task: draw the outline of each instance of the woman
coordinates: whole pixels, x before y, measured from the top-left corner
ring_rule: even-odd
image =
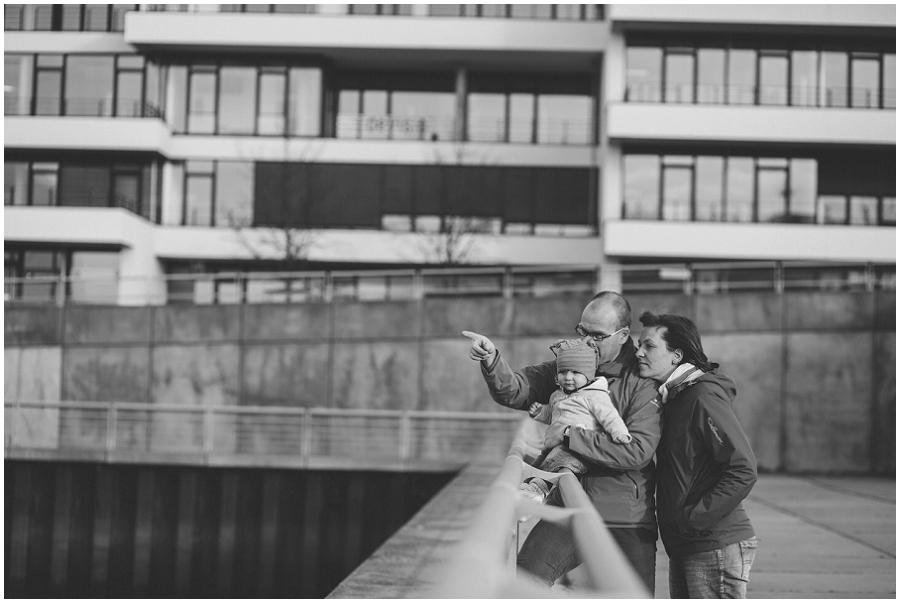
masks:
[[[645,312],[639,317],[643,326],[636,355],[640,375],[654,380],[659,386],[663,408],[663,435],[657,450],[657,514],[661,536],[670,559],[669,580],[671,598],[745,598],[750,569],[756,552],[757,540],[749,519],[741,504],[757,480],[756,459],[732,409],[736,388],[732,379],[715,371],[718,365],[710,363],[703,350],[696,325],[686,317]]]

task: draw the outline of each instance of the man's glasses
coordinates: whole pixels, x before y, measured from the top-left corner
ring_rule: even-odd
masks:
[[[607,335],[600,333],[593,333],[584,328],[581,324],[577,324],[575,328],[575,332],[582,337],[590,337],[594,342],[599,343],[612,336],[624,330],[626,327],[621,328],[611,334]]]

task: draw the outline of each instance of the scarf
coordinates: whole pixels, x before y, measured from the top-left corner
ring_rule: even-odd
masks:
[[[670,392],[675,389],[682,389],[678,386],[687,386],[704,374],[703,370],[697,369],[692,363],[683,363],[677,367],[665,382],[659,386],[658,390],[661,395],[661,401],[664,405]]]

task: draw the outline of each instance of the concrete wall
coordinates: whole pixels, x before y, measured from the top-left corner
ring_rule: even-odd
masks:
[[[500,409],[488,397],[477,365],[467,358],[468,341],[458,333],[465,328],[489,335],[513,367],[553,359],[548,347],[556,338],[571,335],[586,300],[576,296],[539,299],[459,298],[401,302],[228,306],[80,307],[7,306],[5,325],[5,399],[134,402],[194,405],[241,405],[493,412]],[[632,335],[640,333],[639,314],[644,310],[685,314],[698,322],[709,357],[737,382],[739,394],[735,406],[763,470],[835,473],[894,472],[896,377],[895,293],[880,291],[867,293],[747,293],[711,296],[648,294],[630,296],[634,317]],[[55,429],[60,418],[36,414],[25,423],[37,446],[55,446],[57,436],[76,440],[94,435]],[[153,438],[153,434],[135,433],[133,438]]]

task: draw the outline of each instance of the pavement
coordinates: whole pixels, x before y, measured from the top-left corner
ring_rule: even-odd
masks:
[[[794,476],[763,474],[744,504],[761,542],[750,576],[747,598],[841,598],[845,599],[896,598],[896,490],[894,478]],[[330,594],[328,598],[429,598],[450,556],[496,474],[496,468],[470,465],[402,528]],[[667,581],[668,561],[660,541],[657,562],[656,598],[669,598]],[[548,597],[578,596],[578,591],[556,586]],[[570,575],[575,586],[584,579],[577,570]]]

